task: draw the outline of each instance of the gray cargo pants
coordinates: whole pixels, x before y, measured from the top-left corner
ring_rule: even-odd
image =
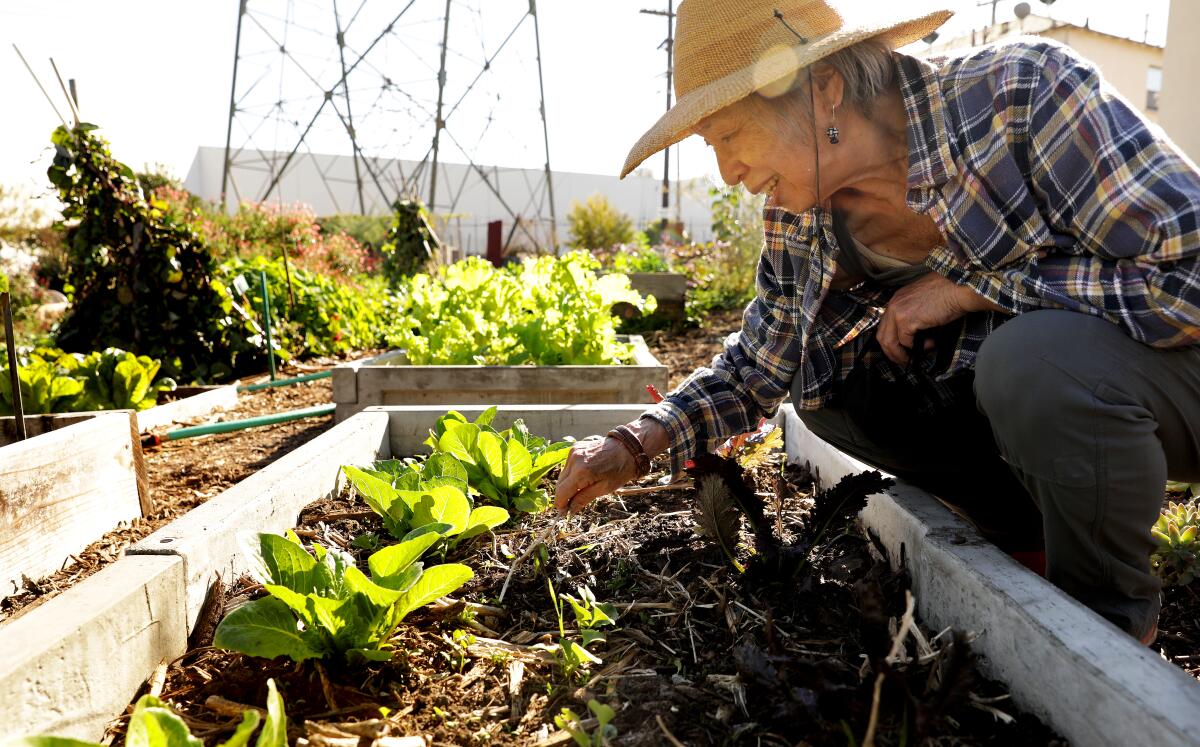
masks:
[[[932,492],[966,513],[987,537],[1008,551],[1032,550],[1045,537],[1047,579],[1118,626],[1140,638],[1157,622],[1160,584],[1148,566],[1153,544],[1149,531],[1162,504],[1166,479],[1200,481],[1200,347],[1166,351],[1138,343],[1111,322],[1069,311],[1040,310],[1013,317],[984,341],[976,364],[973,395],[966,389],[949,425],[942,419],[934,429],[896,423],[897,437],[883,445],[869,438],[845,410],[835,407],[797,413],[815,434],[853,455]]]

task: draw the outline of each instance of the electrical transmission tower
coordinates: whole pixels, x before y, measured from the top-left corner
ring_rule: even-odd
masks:
[[[539,250],[557,246],[556,226],[536,0],[240,0],[220,193],[222,206],[230,202],[317,202],[319,212],[386,213],[395,200],[421,197],[454,239],[454,229],[476,236],[482,228],[480,212],[505,213],[511,221],[508,239]],[[510,168],[514,162],[541,163],[542,169]]]

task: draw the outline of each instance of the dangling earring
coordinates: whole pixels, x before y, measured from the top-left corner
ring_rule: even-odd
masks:
[[[827,128],[827,135],[828,139],[831,144],[839,144],[839,130],[836,124],[836,104],[832,108],[832,125]]]

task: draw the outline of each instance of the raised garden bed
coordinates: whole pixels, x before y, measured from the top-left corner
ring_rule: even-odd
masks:
[[[648,403],[647,384],[666,392],[667,369],[655,359],[640,336],[619,339],[634,344],[635,362],[629,365],[594,366],[406,366],[403,351],[390,352],[372,359],[339,365],[333,371],[333,399],[337,406],[335,417],[338,423],[367,407],[382,405],[462,405],[517,404]]]
[[[849,733],[860,736],[871,706],[871,673],[860,674],[857,649],[869,653],[890,641],[885,619],[898,614],[895,577],[883,576],[865,537],[840,531],[815,561],[822,589],[742,585],[713,546],[693,537],[690,493],[647,486],[608,500],[565,526],[541,514],[474,546],[476,578],[461,594],[482,607],[454,605],[416,614],[403,639],[407,653],[363,676],[251,659],[206,649],[194,651],[167,671],[165,697],[177,699],[194,728],[221,729],[234,722],[202,706],[207,692],[249,704],[262,703],[266,676],[283,681],[295,726],[307,718],[336,725],[379,714],[362,700],[383,683],[393,683],[389,717],[366,726],[378,735],[425,734],[446,745],[466,743],[485,730],[493,743],[565,745],[571,739],[548,721],[566,704],[579,711],[590,696],[618,707],[619,744],[668,744],[667,733],[690,745],[745,737],[763,744],[791,744],[806,734],[818,743],[846,743],[846,733],[825,731],[823,715],[844,713]],[[0,731],[48,731],[96,737],[104,719],[120,712],[158,661],[181,655],[216,570],[229,582],[246,566],[236,542],[237,532],[278,531],[299,524],[308,536],[339,545],[361,530],[378,531],[377,520],[337,491],[337,465],[414,452],[440,408],[407,407],[363,412],[215,499],[141,543],[126,560],[105,571],[106,588],[90,580],[0,631],[3,650],[23,652],[0,669]],[[1048,613],[1078,636],[1118,650],[1122,640],[1094,639],[1054,601],[1012,595],[1020,583],[1041,582],[1013,563],[1004,576],[980,585],[968,572],[988,550],[929,497],[902,488],[871,499],[864,520],[893,558],[906,558],[927,623],[973,630],[987,670],[1019,679],[1052,666],[1062,669],[1057,690],[1039,703],[1019,681],[1010,681],[1025,706],[1046,717],[1077,743],[1185,743],[1196,708],[1168,671],[1153,671],[1160,684],[1137,681],[1162,702],[1123,705],[1126,658],[1154,660],[1146,651],[1093,652],[1094,660],[1050,655],[1041,641],[1046,627],[1009,633],[1007,620]],[[589,679],[568,688],[535,644],[556,634],[545,583],[547,572],[562,591],[587,583],[602,601],[617,601],[618,624]],[[991,685],[963,680],[954,692],[957,724],[979,719],[970,735],[981,744],[1051,744],[1055,737],[1024,717],[1014,729],[993,724],[994,708],[1010,712]],[[521,414],[534,433],[586,435],[630,419],[642,406],[503,407],[498,422]],[[947,713],[931,699],[939,677],[966,675],[933,629],[910,647],[901,675],[928,717]],[[789,456],[815,464],[825,481],[856,465],[804,433],[789,421]],[[771,521],[784,539],[802,532],[810,501],[791,480],[787,505],[768,503]],[[885,689],[879,729],[895,729],[908,711],[900,691]],[[850,594],[850,584],[873,579],[891,594]],[[72,594],[77,604],[58,607],[42,626],[33,618]],[[513,565],[517,565],[502,612],[493,608]],[[783,485],[760,480],[757,490],[771,492]],[[25,639],[4,638],[19,623]],[[118,615],[120,600],[141,606]],[[546,549],[515,561],[541,541]],[[136,620],[131,631],[120,626],[122,616]],[[458,408],[471,419],[483,408]],[[868,615],[863,599],[881,604]],[[474,629],[474,641],[453,633]],[[88,657],[69,654],[85,644]]]
[[[643,295],[653,295],[657,303],[656,314],[672,321],[681,321],[686,318],[685,305],[686,305],[687,277],[681,273],[665,272],[647,272],[643,273],[626,273],[630,280],[631,287]]]
[[[112,528],[152,512],[153,508],[134,417],[131,411],[26,416],[27,439],[16,442],[14,417],[2,418],[3,434],[0,438],[0,597],[19,589],[25,577],[37,578],[57,570],[71,557]]]

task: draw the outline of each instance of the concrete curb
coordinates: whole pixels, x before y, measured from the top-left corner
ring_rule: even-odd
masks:
[[[364,413],[333,428],[138,542],[126,552],[131,555],[167,555],[180,557],[184,562],[188,630],[194,625],[210,585],[217,575],[230,582],[246,570],[238,535],[265,531],[280,532],[293,526],[300,511],[304,506],[337,490],[341,479],[339,465],[368,462],[391,455],[388,443],[388,417],[382,414]]]
[[[921,616],[934,627],[952,626],[979,634],[973,645],[987,674],[1006,683],[1018,705],[1036,714],[1077,745],[1200,745],[1200,684],[982,539],[973,529],[927,493],[902,483],[883,494],[872,496],[862,516],[865,525],[880,537],[894,562],[904,556],[911,574]],[[790,410],[784,417],[788,460],[811,463],[823,485],[835,484],[843,476],[871,468],[814,436]]]
[[[401,352],[392,352],[372,359],[344,364],[333,368],[333,401],[338,405],[335,417],[337,423],[368,407],[417,405],[446,407],[452,404],[506,404],[649,403],[646,385],[653,385],[663,392],[667,391],[668,369],[653,357],[642,338],[635,335],[627,338],[635,347],[635,362],[630,365],[598,366],[418,366],[387,364],[403,358]]]
[[[180,557],[126,557],[37,608],[0,627],[0,735],[49,734],[86,739],[100,739],[108,722],[122,713],[151,672],[163,659],[171,660],[186,650],[188,627],[185,617],[184,566]]]
[[[228,385],[204,387],[205,391],[165,404],[156,406],[137,413],[138,429],[143,433],[152,430],[194,420],[208,415],[216,411],[235,408],[238,402],[237,383]]]

